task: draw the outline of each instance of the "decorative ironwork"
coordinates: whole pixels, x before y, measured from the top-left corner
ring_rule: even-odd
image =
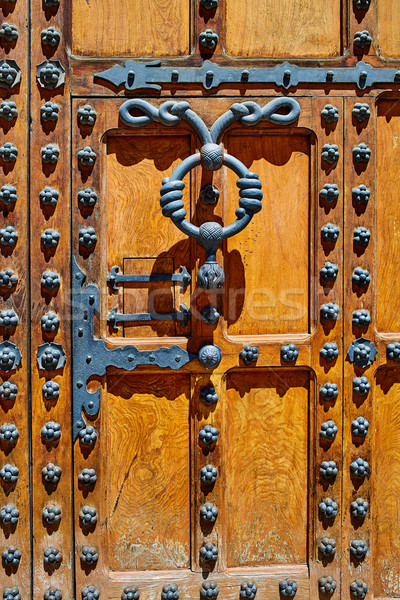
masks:
[[[200,560],[206,562],[214,562],[217,560],[218,556],[218,546],[209,542],[203,544],[200,549]]]
[[[368,475],[370,470],[369,463],[360,457],[357,458],[357,459],[350,464],[350,470],[352,474],[356,477],[360,478],[364,478]]]
[[[218,6],[219,0],[200,0],[200,4],[204,9],[209,11],[214,10],[219,7]]]
[[[2,561],[5,567],[16,567],[19,565],[22,556],[20,550],[16,547],[9,547],[3,551],[2,556]]]
[[[213,344],[209,344],[202,347],[199,351],[198,355],[198,359],[202,366],[208,369],[214,368],[218,366],[222,358],[222,353],[220,349],[217,345]]]
[[[208,406],[213,405],[211,404],[216,404],[218,400],[218,394],[217,394],[214,386],[213,385],[210,385],[203,387],[200,392],[200,400],[205,404]]]
[[[61,508],[60,507],[56,505],[51,505],[53,506],[47,506],[43,508],[42,515],[43,519],[47,525],[54,525],[58,524],[61,520],[62,514]]]
[[[0,426],[0,440],[7,444],[11,445],[15,445],[19,438],[19,432],[15,424],[11,423],[7,423]]]
[[[15,329],[19,322],[19,318],[16,312],[12,309],[4,309],[0,311],[0,328],[10,330]]]
[[[334,106],[331,104],[326,104],[324,108],[322,109],[321,114],[321,118],[328,124],[330,124],[334,122],[337,122],[339,118],[339,113],[338,108]]]
[[[287,597],[294,597],[296,593],[298,588],[297,584],[294,580],[288,579],[286,579],[279,582],[279,591],[282,596]]]
[[[97,112],[91,105],[87,104],[79,108],[77,112],[79,123],[84,126],[93,126],[95,122],[97,117]]]
[[[97,512],[95,508],[90,506],[85,505],[81,509],[79,513],[79,519],[83,527],[89,527],[94,526],[97,522]]]
[[[162,599],[163,600],[178,600],[180,595],[179,589],[177,585],[175,584],[169,584],[171,585],[167,585],[163,586],[161,595]]]
[[[356,9],[365,11],[369,8],[371,0],[353,0],[353,3]]]
[[[2,371],[7,373],[16,369],[20,365],[21,359],[21,353],[18,347],[13,343],[7,340],[0,344],[0,372]]]
[[[0,389],[0,398],[5,402],[14,402],[17,396],[18,391],[18,387],[17,384],[11,381],[5,381],[1,384]]]
[[[52,229],[46,229],[42,235],[41,236],[41,242],[44,248],[49,249],[53,249],[57,247],[60,239],[60,233]]]
[[[2,88],[11,89],[19,84],[21,80],[21,72],[19,67],[16,61],[12,59],[0,59],[0,87]]]
[[[8,587],[4,589],[3,594],[3,600],[21,600],[21,596],[20,591],[18,587],[14,587],[10,588]]]
[[[0,192],[0,199],[3,204],[7,206],[9,206],[16,203],[17,199],[17,191],[15,186],[10,184],[6,184],[1,187]]]
[[[0,117],[3,119],[8,122],[12,122],[14,120],[18,117],[18,110],[15,102],[13,101],[2,101],[0,105]]]
[[[339,197],[340,193],[337,184],[332,184],[328,183],[324,185],[324,187],[320,190],[319,194],[321,199],[327,204],[331,204],[336,201]]]
[[[216,581],[211,580],[209,581],[203,581],[200,590],[200,594],[201,598],[208,599],[214,599],[218,597],[219,591]]]
[[[364,519],[366,516],[369,509],[369,505],[367,501],[362,498],[357,498],[356,500],[351,502],[351,514],[353,518],[358,519]]]
[[[45,548],[43,555],[44,564],[49,567],[57,567],[61,564],[62,560],[62,554],[60,550],[52,546],[48,546],[50,547]]]
[[[360,143],[359,145],[354,147],[352,151],[354,160],[357,163],[368,163],[370,159],[371,155],[371,151],[369,147],[364,143]]]
[[[336,303],[328,302],[330,303],[322,304],[320,308],[321,318],[326,321],[330,321],[331,320],[335,321],[338,319],[339,315],[339,307]]]
[[[325,438],[332,441],[335,438],[338,431],[338,427],[337,426],[333,420],[329,420],[327,421],[322,423],[321,426],[319,434],[321,438]]]
[[[77,154],[79,163],[84,167],[92,167],[95,163],[97,156],[96,152],[89,146],[85,146],[85,147],[79,150]]]
[[[353,311],[352,318],[352,324],[358,327],[362,328],[369,325],[371,323],[371,319],[370,315],[368,311],[364,309],[358,309],[360,310]]]
[[[91,188],[87,188],[83,190],[79,190],[77,197],[78,199],[78,203],[81,207],[86,208],[93,208],[98,200],[98,197],[95,191]]]
[[[370,198],[370,191],[365,185],[361,184],[357,187],[352,189],[352,195],[354,202],[360,205],[367,205]]]
[[[0,229],[0,244],[3,246],[14,247],[16,244],[18,240],[18,233],[14,228],[12,225],[9,225],[4,228]]]
[[[352,435],[358,437],[365,437],[367,434],[369,426],[369,422],[368,421],[365,417],[360,416],[353,420],[351,426]]]
[[[19,469],[15,465],[7,464],[0,469],[0,477],[2,481],[5,485],[13,484],[17,482],[19,475]]]
[[[368,103],[364,103],[356,102],[352,110],[352,114],[359,123],[363,122],[367,120],[368,120],[371,115]]]
[[[354,580],[350,585],[350,591],[353,596],[359,598],[364,599],[368,591],[368,584],[364,582],[361,580]]]
[[[217,468],[212,465],[208,464],[210,465],[203,466],[200,470],[200,478],[202,483],[208,485],[213,485],[216,481],[218,476],[218,472]]]
[[[240,598],[242,598],[242,600],[254,600],[255,597],[258,589],[256,583],[253,581],[246,581],[241,583],[240,590]]]
[[[59,481],[62,474],[62,469],[58,466],[53,463],[49,463],[44,467],[42,469],[42,476],[45,482],[52,484],[57,484]]]
[[[48,45],[52,47],[57,47],[61,39],[61,33],[53,27],[51,26],[50,26],[45,29],[41,31],[41,40],[43,45]]]
[[[56,292],[58,289],[61,283],[59,274],[55,272],[49,271],[45,271],[42,275],[41,282],[41,286],[49,292]]]
[[[283,346],[282,346],[280,351],[281,359],[285,362],[293,363],[297,360],[299,353],[299,349],[294,345],[296,344],[288,344]]]
[[[324,344],[320,351],[321,359],[322,357],[325,361],[330,362],[334,361],[338,356],[339,355],[339,351],[336,343],[329,343],[329,342]]]
[[[347,354],[351,362],[359,366],[364,367],[370,365],[374,361],[378,351],[374,343],[368,339],[361,337],[352,342],[347,352]]]
[[[322,148],[321,155],[322,160],[327,163],[330,164],[335,164],[339,159],[340,155],[337,144],[324,144]]]
[[[89,447],[94,447],[95,444],[98,436],[97,431],[95,427],[89,425],[79,430],[79,440],[82,445]]]
[[[201,188],[200,193],[200,197],[203,204],[208,205],[213,205],[217,203],[220,195],[219,191],[215,185],[208,184]]]
[[[250,364],[257,361],[259,355],[258,352],[258,348],[254,346],[246,346],[240,351],[239,355],[242,361],[246,364]]]
[[[107,277],[107,282],[114,291],[118,290],[117,285],[121,283],[140,282],[180,282],[184,291],[191,280],[191,276],[184,266],[180,266],[181,271],[178,273],[163,273],[145,274],[141,275],[137,274],[120,274],[120,266],[113,266]]]
[[[338,388],[337,384],[328,382],[326,383],[320,387],[320,395],[325,399],[323,400],[330,401],[335,400],[338,396]]]
[[[371,233],[367,228],[361,226],[354,229],[353,238],[353,240],[354,244],[362,246],[367,246],[371,237]]]
[[[326,519],[332,519],[336,517],[338,512],[338,506],[337,502],[328,497],[323,499],[319,504],[319,511],[322,517]]]
[[[10,43],[15,42],[18,38],[18,31],[17,27],[13,24],[10,24],[6,22],[3,22],[0,29],[0,38],[4,40],[5,42]]]
[[[61,436],[61,427],[59,423],[50,421],[45,424],[41,431],[42,440],[47,444],[56,444]]]
[[[320,465],[319,472],[320,470],[320,475],[326,480],[334,480],[336,477],[338,473],[338,468],[336,462],[332,460],[328,460],[330,461],[323,461]]]
[[[367,543],[363,540],[352,540],[350,546],[350,553],[352,557],[358,560],[360,560],[364,559],[368,551],[368,547]]]
[[[331,223],[328,223],[322,227],[321,230],[321,237],[323,241],[330,242],[336,242],[338,238],[340,231],[339,227]]]
[[[202,322],[206,323],[209,325],[215,325],[218,321],[220,317],[220,314],[215,306],[211,305],[208,305],[201,309],[201,318]]]
[[[47,186],[39,193],[39,197],[40,201],[43,205],[47,205],[55,207],[57,204],[59,197],[59,192],[55,189],[54,189]]]
[[[59,158],[60,149],[54,144],[49,144],[47,145],[41,149],[41,157],[43,162],[47,164],[56,164]]]
[[[321,553],[325,556],[333,556],[336,552],[336,541],[331,538],[325,537],[320,540],[320,541],[318,545],[318,548]]]
[[[355,32],[353,40],[354,45],[359,48],[364,49],[370,46],[372,42],[372,38],[367,30],[362,30],[364,31]]]
[[[97,480],[96,472],[95,469],[91,468],[85,468],[79,473],[78,477],[78,481],[82,486],[87,487],[89,488],[94,486]]]
[[[335,580],[330,576],[323,576],[318,579],[318,583],[320,592],[326,594],[332,594],[336,591],[337,587],[337,584]]]
[[[83,247],[89,250],[93,249],[97,242],[97,236],[94,227],[82,227],[79,231],[79,244]]]
[[[37,81],[40,87],[47,89],[55,89],[62,86],[65,82],[65,70],[60,61],[56,60],[45,60],[37,66]]]
[[[218,510],[216,506],[214,504],[207,502],[200,507],[200,518],[205,521],[209,523],[215,523],[216,520],[218,515]]]
[[[60,323],[60,319],[59,318],[56,314],[52,312],[47,313],[41,317],[41,326],[42,330],[48,333],[53,333],[57,331]]]
[[[80,557],[81,561],[85,564],[91,565],[96,564],[99,558],[99,554],[96,548],[91,547],[87,546],[83,546],[80,552]],[[131,596],[127,595],[127,598],[134,600],[139,597],[139,593],[136,597],[132,595]]]
[[[82,600],[99,600],[100,596],[100,592],[99,591],[95,586],[91,585],[82,588],[81,593]]]
[[[397,342],[389,343],[386,347],[386,351],[387,357],[389,360],[398,361],[400,360],[400,342],[396,341]]]
[[[113,308],[109,313],[107,317],[107,324],[114,329],[118,329],[118,323],[144,322],[147,321],[178,321],[182,327],[186,326],[192,315],[185,305],[181,304],[180,310],[170,313],[158,313],[154,312],[150,313],[140,313],[132,314],[118,313],[117,308]],[[151,363],[154,362],[151,355],[149,359]]]
[[[218,429],[211,425],[205,425],[200,429],[199,434],[199,440],[203,445],[208,446],[212,446],[216,443],[218,439],[219,433]]]
[[[42,391],[43,395],[46,400],[54,400],[58,399],[59,395],[59,384],[56,382],[51,380],[46,382],[45,383],[42,387]]]
[[[136,586],[131,586],[124,588],[124,589],[121,595],[121,600],[138,600],[140,596],[140,592]]]
[[[217,45],[219,39],[218,34],[212,31],[212,29],[207,29],[199,34],[199,45],[207,50],[211,51],[215,49]]]
[[[335,281],[337,277],[339,269],[338,265],[330,262],[331,261],[326,261],[324,265],[321,269],[320,272],[320,276],[323,281]]]
[[[61,591],[57,588],[53,587],[51,587],[45,592],[44,596],[44,600],[62,600],[63,596]]]
[[[361,396],[366,396],[368,393],[371,387],[370,383],[368,381],[367,377],[363,376],[359,377],[357,377],[353,379],[353,391],[357,394]]]
[[[7,504],[9,505],[2,506],[0,510],[0,519],[3,525],[7,526],[8,525],[17,525],[20,515],[19,510],[12,504]]]
[[[39,346],[37,353],[37,362],[39,369],[43,369],[47,371],[56,371],[56,370],[64,367],[66,360],[66,356],[62,346],[59,344],[52,342],[50,343],[46,343]]]
[[[16,146],[10,142],[5,142],[0,148],[0,158],[5,162],[15,162],[17,158],[18,154],[18,150]]]

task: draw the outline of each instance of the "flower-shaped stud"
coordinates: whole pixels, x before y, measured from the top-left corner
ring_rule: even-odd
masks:
[[[57,64],[53,64],[45,61],[38,68],[38,75],[40,84],[44,87],[48,89],[54,89],[60,85],[61,85],[63,79],[62,75],[63,75],[62,69]]]
[[[285,362],[293,363],[297,360],[299,353],[299,349],[294,345],[296,344],[288,344],[283,346],[282,346],[280,351],[281,359]]]
[[[79,124],[87,126],[93,126],[96,120],[97,114],[94,108],[93,109],[91,105],[87,104],[79,108],[77,112],[78,116]]]
[[[218,394],[217,394],[214,386],[212,385],[207,385],[209,386],[202,387],[200,393],[200,400],[205,404],[208,406],[217,403],[218,399]]]
[[[357,498],[356,500],[351,502],[351,514],[353,518],[358,519],[363,519],[365,518],[367,514],[369,509],[369,505],[367,501],[362,498]]]
[[[352,279],[353,283],[360,287],[366,287],[370,282],[371,281],[369,271],[360,267],[356,267],[354,270],[352,275]]]
[[[369,8],[371,0],[353,0],[354,7],[358,10],[363,10],[365,11]]]
[[[19,438],[19,432],[15,424],[11,423],[6,423],[0,426],[0,440],[7,444],[12,445],[16,444],[16,443]]]
[[[335,400],[338,396],[338,388],[337,384],[333,383],[327,382],[325,384],[321,386],[319,390],[320,394],[325,401],[331,401]]]
[[[43,0],[45,6],[50,8],[53,7],[57,7],[59,4],[59,0]]]
[[[96,152],[89,146],[85,146],[85,147],[79,150],[78,153],[78,160],[79,162],[82,166],[87,167],[93,166],[96,160],[97,156]]]
[[[323,161],[327,163],[332,164],[336,163],[339,159],[340,154],[339,153],[338,146],[335,144],[324,144],[322,148],[322,152],[321,155]]]
[[[359,598],[364,599],[369,589],[367,583],[366,583],[361,580],[354,580],[350,585],[350,591],[353,596]]]
[[[53,567],[60,565],[62,561],[62,554],[60,550],[52,546],[45,548],[43,555],[44,564]]]
[[[336,552],[336,542],[333,538],[323,537],[320,541],[318,545],[318,548],[321,553],[325,556],[333,556]]]
[[[49,164],[56,164],[59,158],[60,151],[58,146],[54,144],[47,144],[46,146],[41,149],[41,158],[44,163]]]
[[[4,381],[0,387],[0,396],[1,400],[6,401],[15,401],[18,391],[18,385],[11,381]]]
[[[322,304],[320,308],[321,319],[326,321],[330,321],[331,320],[335,321],[338,319],[339,313],[339,307],[336,303],[328,302],[330,303]]]
[[[19,321],[19,317],[13,309],[4,309],[0,311],[0,328],[9,330],[14,329],[18,325]]]
[[[218,515],[218,510],[217,508],[214,504],[207,502],[200,507],[200,518],[205,521],[209,523],[215,523],[216,519]]]
[[[54,587],[50,587],[45,593],[44,596],[44,600],[62,600],[62,593],[59,589]]]
[[[220,349],[217,345],[213,344],[206,344],[199,349],[198,356],[198,360],[202,366],[208,369],[214,368],[219,365],[222,358],[222,353]]]
[[[78,477],[78,481],[82,486],[87,487],[92,487],[95,485],[97,478],[95,469],[91,468],[85,468],[79,473]]]
[[[213,205],[217,203],[220,195],[219,190],[213,184],[208,184],[201,188],[200,194],[200,198],[203,204],[208,205]]]
[[[46,400],[54,400],[58,399],[59,395],[59,384],[54,381],[49,380],[42,387],[42,391],[43,395]]]
[[[214,544],[213,544],[209,542],[203,544],[200,549],[200,559],[203,561],[207,562],[216,561],[218,557],[218,547]]]
[[[353,557],[358,560],[362,560],[366,555],[368,551],[368,547],[366,542],[363,540],[352,540],[350,546],[350,552]]]
[[[79,431],[79,437],[80,443],[84,445],[89,447],[93,447],[95,444],[97,440],[97,431],[94,427],[89,425],[85,427]]]
[[[348,349],[347,354],[351,362],[357,365],[364,367],[370,364],[374,361],[378,351],[374,343],[366,338],[360,337],[353,341],[350,345]]]
[[[51,343],[47,343],[40,346],[37,353],[37,360],[39,368],[43,369],[47,371],[54,371],[58,369],[64,367],[66,358],[64,351],[60,344]]]
[[[331,104],[326,104],[324,108],[322,109],[321,114],[321,118],[328,124],[335,122],[337,122],[339,118],[339,112],[337,107],[336,107]]]
[[[337,278],[338,273],[339,269],[338,265],[333,263],[329,261],[326,261],[320,271],[320,276],[323,281],[335,281]]]
[[[55,47],[59,44],[61,37],[61,33],[53,27],[51,26],[50,26],[45,29],[41,31],[41,40],[42,44],[48,46]]]
[[[42,235],[41,236],[41,242],[44,248],[48,249],[55,248],[56,248],[59,242],[60,238],[60,234],[56,230],[50,229],[46,229]]]
[[[49,333],[56,332],[58,329],[60,323],[60,319],[59,318],[56,314],[52,312],[49,312],[42,316],[41,321],[41,326],[42,330]]]
[[[361,143],[354,147],[352,151],[354,160],[357,163],[368,163],[371,157],[371,151],[369,147],[364,143]]]
[[[48,101],[40,107],[40,111],[41,119],[45,122],[57,122],[59,115],[59,107],[57,104],[50,101]]]
[[[43,205],[56,206],[59,198],[59,192],[56,190],[47,186],[40,192],[39,196],[40,200],[40,201]]]
[[[242,361],[246,364],[251,364],[252,362],[256,362],[258,358],[258,348],[254,346],[246,346],[240,351],[239,355]]]
[[[97,522],[97,512],[95,508],[87,505],[86,505],[81,508],[81,509],[79,513],[79,519],[83,527],[89,527],[95,525]]]
[[[59,423],[53,421],[49,421],[44,426],[41,431],[41,435],[45,443],[56,443],[60,439],[61,435],[61,427]]]
[[[357,377],[353,379],[353,392],[361,396],[366,396],[368,393],[371,387],[370,383],[368,381],[367,377],[363,376],[359,377]]]
[[[255,597],[258,589],[256,583],[253,581],[245,581],[241,583],[240,590],[240,598],[244,600],[253,600]]]
[[[5,549],[2,554],[2,560],[4,565],[9,567],[11,566],[15,567],[19,565],[21,558],[21,553],[19,549],[15,547],[10,547],[6,549]]]
[[[338,473],[338,468],[336,462],[332,460],[328,460],[330,461],[322,461],[319,468],[320,474],[325,480],[334,480],[336,477]]]
[[[5,121],[10,122],[17,118],[18,116],[18,112],[16,104],[14,101],[2,101],[0,105],[0,117],[5,120]]]
[[[199,45],[208,50],[213,50],[215,49],[219,39],[217,33],[213,32],[212,29],[207,29],[199,34]]]
[[[59,274],[51,271],[45,271],[42,275],[41,282],[41,286],[47,290],[51,292],[52,292],[58,289],[60,285],[60,279]]]
[[[298,588],[297,584],[294,580],[288,579],[286,579],[279,582],[279,592],[281,596],[288,597],[294,597],[296,593]]]
[[[17,525],[20,515],[19,510],[12,504],[8,504],[1,507],[0,512],[0,520],[4,526],[11,525]]]
[[[140,596],[139,589],[135,586],[127,586],[129,587],[125,587],[121,595],[121,600],[138,600]]]
[[[360,205],[364,205],[364,206],[368,204],[370,197],[370,191],[365,185],[361,184],[360,185],[352,189],[352,197],[355,203],[359,204]]]
[[[20,364],[21,360],[21,353],[19,349],[16,345],[11,342],[5,341],[0,344],[0,371],[8,372],[16,368]]]
[[[95,586],[91,585],[82,588],[81,593],[82,600],[99,600],[100,596],[100,592],[99,591]]]
[[[218,438],[219,432],[216,428],[210,425],[205,425],[200,429],[199,434],[199,439],[201,443],[207,446],[211,446],[216,443]]]
[[[338,506],[337,502],[328,497],[322,500],[319,504],[319,511],[322,518],[329,519],[336,517],[338,512]]]
[[[202,585],[200,589],[200,597],[204,599],[213,599],[217,598],[219,591],[219,589],[216,582],[212,580],[208,581],[203,581]]]
[[[18,282],[18,278],[17,276],[12,269],[6,269],[1,271],[0,272],[0,288],[6,289],[9,290],[13,288],[17,283]]]
[[[333,420],[329,420],[327,421],[322,423],[321,426],[319,434],[321,438],[326,438],[324,439],[332,440],[335,438],[338,431],[338,427],[337,426]]]
[[[321,237],[322,241],[331,242],[336,242],[338,238],[340,231],[339,227],[331,223],[328,223],[322,227],[321,230]]]
[[[16,146],[14,146],[11,142],[7,142],[1,146],[0,149],[0,158],[5,162],[15,162],[17,158],[18,154],[18,150]]]
[[[331,204],[336,201],[339,197],[340,193],[337,184],[332,184],[328,183],[324,185],[324,187],[320,190],[319,194],[321,199],[327,204]]]
[[[98,199],[98,197],[95,191],[91,188],[87,188],[78,192],[78,203],[81,207],[88,208],[93,208],[96,203]]]
[[[366,228],[361,226],[356,228],[355,227],[353,234],[353,243],[360,246],[367,246],[369,242],[371,237],[371,232]]]
[[[364,49],[371,45],[372,42],[372,38],[367,30],[365,30],[361,31],[355,32],[353,40],[354,45],[359,48]]]
[[[208,11],[214,10],[218,7],[219,1],[220,0],[200,0],[200,3],[202,7],[206,10],[210,10]]]
[[[61,509],[59,506],[55,505],[50,505],[52,506],[47,506],[43,508],[42,515],[44,522],[49,525],[54,525],[59,523],[61,519],[62,513]]]
[[[339,351],[336,343],[325,343],[323,347],[321,348],[320,353],[321,356],[325,361],[330,362],[334,361],[338,356],[339,355]]]
[[[18,38],[18,32],[17,28],[14,24],[10,24],[6,22],[3,22],[0,29],[0,38],[6,42],[9,43],[15,42]]]
[[[4,588],[3,595],[3,600],[21,600],[21,595],[18,587],[11,587],[13,588],[6,587],[8,588]]]
[[[318,579],[318,583],[319,589],[321,593],[329,595],[332,594],[336,591],[337,585],[336,581],[330,576],[323,576]]]
[[[178,586],[175,584],[171,584],[163,586],[161,595],[162,599],[163,600],[178,600],[180,594]]]
[[[203,466],[200,470],[200,478],[202,483],[208,485],[213,485],[216,481],[218,476],[218,472],[217,468],[212,465],[208,464],[209,465]]]
[[[370,111],[368,103],[364,103],[356,102],[352,110],[352,114],[357,121],[361,123],[362,122],[368,120],[371,114]]]
[[[369,426],[369,422],[368,421],[365,417],[360,416],[351,422],[351,431],[353,436],[358,437],[365,437],[367,434]]]
[[[17,191],[15,186],[10,184],[6,184],[1,187],[0,192],[0,199],[3,204],[7,206],[9,206],[16,203],[17,199]]]
[[[12,225],[9,225],[4,228],[0,229],[0,244],[3,246],[14,247],[16,244],[18,240],[18,233],[17,233]]]
[[[368,311],[364,309],[360,309],[355,311],[352,313],[352,323],[356,326],[362,328],[370,324],[371,323],[371,319],[370,315]]]
[[[42,476],[45,482],[53,484],[57,484],[59,481],[62,474],[62,469],[58,466],[53,463],[49,463],[44,467],[42,469]]]
[[[352,474],[356,477],[360,478],[364,478],[368,475],[370,470],[369,463],[365,460],[360,457],[357,458],[357,459],[350,464],[350,470]]]
[[[83,563],[90,565],[97,563],[99,556],[99,554],[96,548],[88,546],[83,546],[80,552],[80,558]],[[127,596],[128,598],[132,598],[132,600],[136,600],[134,596]],[[137,598],[139,597],[138,595]]]
[[[18,75],[18,71],[14,67],[4,61],[0,66],[0,82],[2,85],[2,87],[11,88],[16,82]]]
[[[89,227],[85,228],[81,228],[79,231],[79,244],[85,248],[90,249],[94,247],[97,241],[97,236],[93,227]]]
[[[389,360],[398,361],[400,360],[400,342],[395,342],[388,344],[386,348],[387,357]]]
[[[7,464],[0,469],[0,477],[4,484],[10,484],[14,483],[18,480],[19,474],[19,469],[15,465]]]

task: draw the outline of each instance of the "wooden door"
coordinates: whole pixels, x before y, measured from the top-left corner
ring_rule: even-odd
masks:
[[[123,0],[118,4],[97,0],[46,0],[32,5],[24,0],[3,0],[0,27],[0,207],[3,218],[0,233],[0,454],[1,592],[5,600],[70,600],[315,599],[400,598],[400,433],[400,331],[397,274],[400,251],[398,237],[400,44],[396,3],[388,0],[280,2],[205,0],[193,1]]]

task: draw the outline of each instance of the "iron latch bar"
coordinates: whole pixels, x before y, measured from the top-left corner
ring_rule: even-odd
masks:
[[[117,323],[143,322],[148,321],[177,321],[181,323],[184,328],[191,316],[190,312],[185,305],[181,305],[179,311],[168,313],[159,313],[155,312],[151,313],[144,313],[130,314],[118,313],[116,308],[113,308],[108,315],[107,322],[113,329],[118,329]]]
[[[165,273],[143,274],[144,275],[136,274],[125,274],[119,273],[120,267],[118,266],[113,266],[111,271],[108,275],[107,282],[115,292],[117,289],[117,285],[121,283],[130,282],[178,282],[182,284],[182,288],[185,289],[191,280],[191,276],[184,266],[180,267],[181,271],[178,273],[169,274]]]

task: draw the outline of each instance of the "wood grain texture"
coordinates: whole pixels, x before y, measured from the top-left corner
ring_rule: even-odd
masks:
[[[382,57],[395,59],[399,57],[400,51],[400,33],[397,25],[400,19],[400,7],[398,3],[392,0],[385,0],[385,2],[376,3],[375,21],[375,25],[377,32],[378,45],[378,50]]]
[[[282,563],[293,564],[305,563],[307,559],[308,459],[309,376],[306,372],[270,371],[254,371],[245,375],[243,371],[229,373],[227,381],[227,404],[229,411],[227,415],[225,453],[226,466],[225,470],[227,507],[227,565],[232,567]]]
[[[190,391],[188,375],[165,375],[148,373],[144,375],[136,374],[108,378],[108,499],[109,561],[111,570],[136,570],[188,568],[190,563],[190,461],[189,438],[189,403]]]
[[[184,0],[177,0],[172,3],[167,0],[121,0],[116,14],[114,5],[106,0],[73,0],[72,5],[72,52],[77,55],[92,56],[180,56],[188,53],[189,47],[190,23],[190,4]]]
[[[263,208],[244,231],[227,241],[227,253],[225,257],[226,285],[228,331],[229,335],[251,334],[255,335],[268,334],[305,333],[309,331],[310,307],[310,264],[309,259],[310,227],[310,140],[307,134],[287,135],[286,130],[272,135],[256,135],[234,132],[227,137],[227,151],[242,161],[250,170],[257,173],[263,185]],[[225,223],[233,222],[237,205],[238,191],[235,173],[228,171],[228,201],[225,205]]]
[[[270,0],[263,2],[256,0],[246,0],[242,2],[227,2],[226,9],[226,54],[236,57],[328,57],[340,56],[341,51],[341,0],[327,1],[306,0],[304,3],[297,0],[289,0],[279,3]]]

